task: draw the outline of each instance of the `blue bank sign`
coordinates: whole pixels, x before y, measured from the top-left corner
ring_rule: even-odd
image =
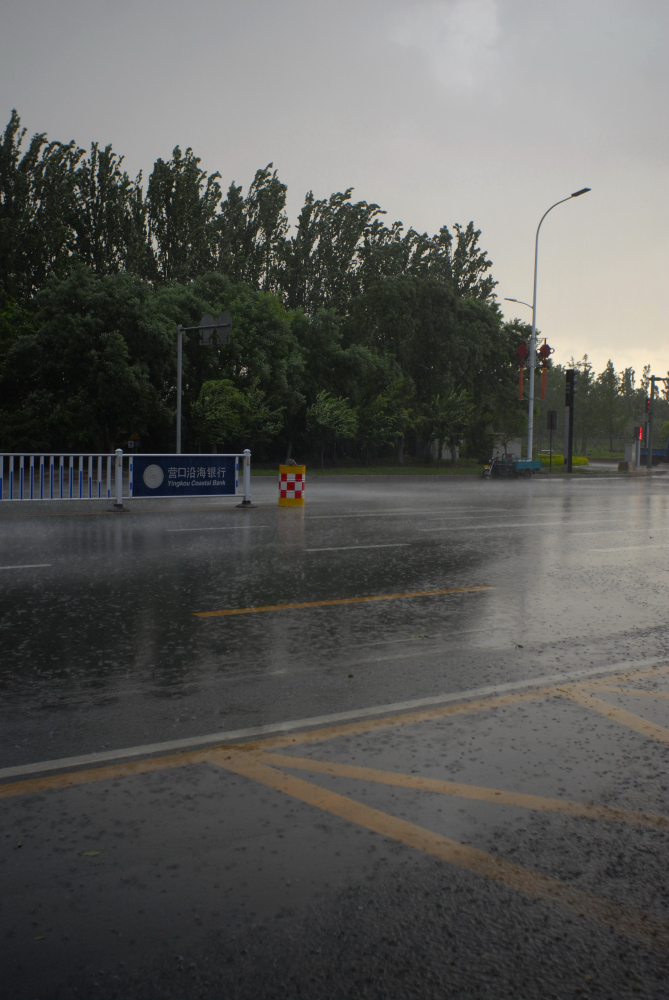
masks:
[[[137,455],[131,457],[130,474],[130,495],[136,497],[161,496],[180,496],[235,495],[238,490],[239,455],[156,455]]]

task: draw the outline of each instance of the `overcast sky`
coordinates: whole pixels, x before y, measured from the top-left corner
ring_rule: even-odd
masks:
[[[221,171],[224,188],[233,180],[247,188],[256,169],[272,161],[289,189],[289,214],[293,221],[309,188],[318,198],[353,185],[356,197],[381,204],[388,215],[422,231],[473,219],[493,262],[498,295],[532,301],[534,235],[538,220],[551,203],[584,186],[593,192],[557,208],[542,226],[537,321],[561,361],[587,353],[599,371],[610,356],[617,368],[650,364],[658,375],[669,369],[667,288],[669,1],[657,0],[291,0],[0,0],[0,111],[2,128],[15,106],[29,132],[44,131],[52,138],[114,145],[132,174],[143,169],[145,178],[157,157],[168,158],[174,145],[194,148],[205,169]],[[531,310],[502,301],[506,316],[529,318]]]

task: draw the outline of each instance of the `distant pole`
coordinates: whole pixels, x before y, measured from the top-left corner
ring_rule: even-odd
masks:
[[[562,199],[551,206],[542,216],[536,231],[535,244],[534,275],[532,309],[532,329],[530,346],[529,365],[530,370],[528,416],[527,458],[532,460],[533,450],[534,399],[536,352],[536,319],[539,235],[542,223],[548,214],[558,205],[577,197],[591,190],[590,188],[583,188],[573,193],[567,198]]]
[[[564,458],[568,473],[572,473],[573,443],[574,407],[575,379],[575,373],[574,369],[570,369],[565,372],[566,380],[565,405],[565,417],[566,449]]]
[[[653,434],[653,402],[656,377],[651,375],[650,380],[649,411],[648,416],[647,452],[647,463],[649,471],[652,471],[652,456]]]

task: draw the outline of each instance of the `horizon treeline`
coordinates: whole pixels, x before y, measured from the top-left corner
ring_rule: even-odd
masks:
[[[380,205],[353,200],[351,187],[320,200],[309,191],[293,227],[286,214],[286,187],[271,164],[257,171],[246,193],[233,181],[224,194],[219,173],[206,174],[193,150],[175,147],[170,160],[158,159],[144,187],[142,175],[130,178],[112,147],[93,143],[89,151],[38,134],[27,142],[17,112],[13,112],[0,142],[0,450],[111,449],[135,435],[147,451],[173,449],[176,400],[176,327],[196,325],[203,313],[228,310],[234,319],[230,344],[200,347],[197,335],[186,335],[184,349],[183,431],[185,448],[235,450],[248,446],[268,461],[292,454],[336,461],[338,454],[365,461],[394,454],[401,462],[405,451],[426,461],[437,450],[461,444],[477,458],[489,451],[494,433],[523,424],[523,404],[517,400],[515,348],[530,329],[519,321],[505,323],[495,299],[491,265],[474,224],[442,226],[434,236],[386,219]]]

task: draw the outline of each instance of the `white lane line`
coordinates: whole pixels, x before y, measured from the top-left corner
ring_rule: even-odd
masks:
[[[393,547],[405,547],[409,545],[409,543],[384,543],[380,544],[370,544],[343,546],[314,548],[305,548],[303,552],[318,552],[339,551],[365,549],[375,549]]]
[[[166,529],[167,533],[184,532],[220,531],[225,530],[242,530],[250,527],[253,528],[268,528],[270,525],[258,525],[240,524],[240,525],[213,527],[195,527],[172,529]]]
[[[352,513],[332,515],[307,515],[305,520],[328,519],[336,519],[370,517],[399,516],[407,514],[421,514],[425,516],[434,517],[442,519],[446,516],[442,510],[435,511],[425,510],[418,508],[396,511],[368,513]],[[472,516],[470,512],[464,512],[461,514],[457,514],[457,509],[450,511],[458,517]],[[505,508],[489,508],[493,513],[504,512]],[[486,513],[474,516],[489,516]]]
[[[418,531],[428,532],[443,531],[460,531],[483,530],[556,526],[568,529],[573,525],[601,524],[606,522],[600,520],[596,521],[579,521],[562,520],[558,521],[522,522],[487,524],[480,524],[468,526],[454,526],[417,528]],[[626,530],[624,529],[610,529],[613,530]]]
[[[632,546],[621,546],[610,548],[594,548],[589,550],[592,552],[600,552],[607,553],[625,551],[636,551],[642,549],[664,549],[669,548],[669,545],[661,543],[655,544],[647,544]]]
[[[51,566],[53,564],[22,564],[20,565],[12,565],[0,566],[0,570],[11,570],[33,568],[42,568]]]
[[[637,660],[621,661],[604,666],[548,675],[445,694],[393,703],[374,706],[326,715],[210,734],[205,736],[187,738],[23,765],[8,767],[0,769],[0,779],[34,773],[38,773],[178,750],[265,735],[289,732],[296,730],[430,706],[444,704],[534,687],[543,687],[596,676],[667,663],[667,655]]]
[[[582,532],[571,532],[571,536],[577,536],[613,533],[647,533],[650,529],[649,527],[637,528],[631,528],[627,527],[625,528],[615,528],[599,529]]]
[[[482,629],[479,627],[473,629],[453,631],[446,634],[436,635],[418,635],[400,639],[392,639],[369,643],[360,643],[357,648],[366,648],[378,646],[420,641],[427,639],[449,639],[453,636],[477,633],[481,633]],[[496,627],[500,630],[505,626]],[[512,627],[507,626],[507,630]]]
[[[411,650],[395,654],[386,654],[379,656],[358,660],[357,664],[385,663],[391,661],[420,657],[430,657],[438,655],[443,655],[452,651],[453,644],[446,645],[442,645],[434,647]],[[495,647],[497,649],[508,648],[501,643]]]

